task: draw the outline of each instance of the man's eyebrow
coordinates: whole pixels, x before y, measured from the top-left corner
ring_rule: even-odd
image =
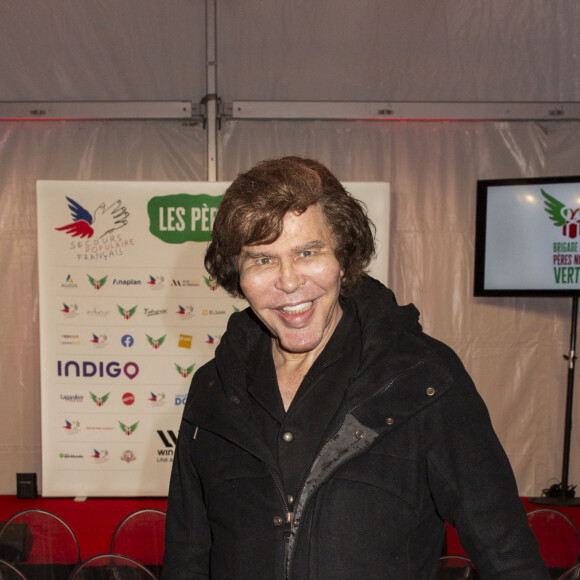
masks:
[[[253,259],[265,257],[272,257],[273,254],[266,252],[268,251],[260,250],[245,249],[241,251],[240,255],[242,258],[246,258]]]
[[[299,253],[300,252],[307,250],[314,249],[319,249],[323,248],[327,246],[327,243],[324,242],[319,240],[314,240],[301,245],[294,248],[294,251]]]

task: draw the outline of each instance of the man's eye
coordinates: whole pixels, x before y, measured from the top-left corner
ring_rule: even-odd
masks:
[[[305,250],[300,253],[301,257],[310,257],[314,255],[314,251],[312,250]]]
[[[264,258],[259,258],[256,260],[256,264],[259,265],[267,265],[271,263],[272,261],[272,259],[271,258],[263,257]]]

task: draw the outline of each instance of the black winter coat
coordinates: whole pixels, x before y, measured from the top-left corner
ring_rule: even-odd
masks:
[[[492,428],[486,407],[456,355],[446,346],[422,333],[415,306],[398,307],[391,292],[369,277],[348,299],[354,303],[361,328],[360,368],[347,388],[344,402],[328,428],[326,438],[297,498],[290,518],[278,467],[265,443],[252,423],[245,385],[247,357],[263,329],[248,310],[233,315],[213,359],[195,374],[183,416],[169,492],[163,580],[418,580],[435,578],[444,535],[444,520],[457,527],[460,539],[483,579],[542,580],[549,578],[531,533],[508,460]]]

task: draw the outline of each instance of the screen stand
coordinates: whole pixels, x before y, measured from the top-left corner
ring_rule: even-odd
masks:
[[[563,356],[568,362],[567,392],[566,401],[564,443],[563,454],[562,479],[560,485],[559,483],[549,489],[554,491],[553,495],[549,495],[533,498],[528,498],[530,502],[538,504],[567,507],[580,506],[580,498],[573,497],[568,489],[568,480],[570,449],[572,422],[572,410],[574,383],[576,336],[576,332],[578,313],[578,296],[573,296],[570,338],[570,349],[569,354]]]

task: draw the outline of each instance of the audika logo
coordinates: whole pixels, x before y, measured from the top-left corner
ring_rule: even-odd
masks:
[[[575,208],[568,207],[563,203],[550,195],[541,188],[541,192],[545,199],[545,210],[549,215],[554,226],[562,228],[562,235],[574,239],[580,236],[580,208]]]
[[[93,392],[89,392],[92,400],[98,407],[102,407],[107,401],[110,395],[110,392],[102,396],[96,396]]]
[[[69,435],[72,435],[77,434],[81,431],[80,421],[76,420],[77,421],[70,421],[65,419],[65,424],[63,427]]]
[[[194,307],[191,305],[185,306],[179,305],[178,308],[177,315],[178,313],[180,319],[185,320],[191,319],[194,315]]]
[[[96,290],[100,290],[105,284],[107,280],[108,276],[109,275],[102,277],[104,278],[96,279],[87,274],[87,276],[92,287]]]
[[[149,280],[147,284],[151,289],[156,290],[161,290],[164,286],[164,277],[161,275],[155,276],[149,275]]]
[[[167,334],[163,335],[163,336],[156,339],[147,334],[146,333],[147,340],[149,344],[154,348],[152,349],[159,349],[160,347],[164,342],[167,336]]]
[[[139,421],[138,421],[132,425],[127,425],[120,421],[118,421],[119,426],[124,433],[128,436],[132,435],[138,427]]]
[[[100,239],[116,230],[120,229],[126,226],[128,222],[129,212],[119,199],[107,207],[105,202],[100,203],[92,212],[83,207],[82,205],[70,197],[66,196],[72,220],[73,221],[60,227],[54,228],[58,231],[62,231],[73,237],[84,238],[93,238]]]
[[[180,376],[184,378],[188,378],[195,366],[195,363],[188,367],[182,367],[176,363],[174,363],[175,367],[180,375]]]
[[[124,308],[117,304],[117,308],[119,312],[123,317],[126,321],[132,318],[135,313],[137,309],[137,305],[133,306],[133,307],[128,309]]]
[[[99,349],[106,347],[108,344],[107,339],[107,335],[105,334],[98,335],[94,333],[92,333],[92,337],[89,341],[93,344],[94,348]]]
[[[63,303],[62,306],[64,307],[60,310],[64,317],[70,319],[75,317],[78,316],[78,305],[74,304],[67,303]]]
[[[69,273],[66,277],[65,282],[61,284],[62,289],[63,288],[78,288],[78,284],[73,280],[71,275]]]

